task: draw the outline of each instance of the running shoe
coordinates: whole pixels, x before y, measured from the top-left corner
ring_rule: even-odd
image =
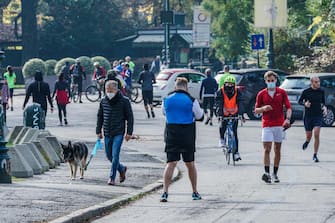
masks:
[[[224,139],[220,139],[219,142],[219,147],[225,147],[225,140]]]
[[[278,174],[272,174],[273,181],[276,183],[279,183],[280,181],[277,175]]]
[[[264,173],[262,176],[262,180],[267,183],[271,183],[271,177],[269,173]]]
[[[67,125],[68,125],[67,119],[64,119],[64,124]]]
[[[152,118],[155,118],[155,114],[153,110],[151,112]]]
[[[160,202],[167,202],[168,200],[167,201],[168,195],[168,193],[166,192],[164,192],[161,197]]]
[[[319,160],[316,153],[315,155],[314,153],[313,158],[314,163],[315,162],[319,162]]]
[[[202,199],[199,193],[197,192],[193,192],[192,195],[192,199],[195,200],[201,200]]]
[[[307,149],[309,142],[305,141],[302,146],[302,149],[305,150]]]
[[[234,154],[234,161],[238,161],[241,160],[240,154],[237,152]]]
[[[210,118],[207,118],[206,122],[205,123],[206,126],[209,122],[210,120]]]

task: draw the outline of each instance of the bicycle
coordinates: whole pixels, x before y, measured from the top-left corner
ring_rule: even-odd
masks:
[[[71,80],[70,91],[71,89],[71,100],[75,103],[77,102],[79,97],[78,84],[74,82],[73,77]]]
[[[237,148],[233,127],[234,122],[239,120],[241,118],[237,116],[232,116],[230,117],[225,117],[220,119],[221,121],[220,125],[222,125],[224,120],[228,120],[227,127],[224,136],[225,147],[224,151],[226,159],[227,164],[229,165],[230,163],[230,157],[232,157],[233,163],[233,165],[235,165],[235,161],[234,156],[235,153]]]
[[[128,91],[127,89],[127,94],[130,100],[135,103],[138,104],[136,103],[140,103],[144,100],[143,99],[141,91],[141,87],[139,86],[132,86]]]
[[[101,85],[97,82],[99,81],[95,81],[95,83],[91,85],[88,86],[85,91],[85,95],[88,101],[92,102],[96,102],[100,100],[101,100],[102,94],[102,89],[100,88],[103,88],[103,84]]]

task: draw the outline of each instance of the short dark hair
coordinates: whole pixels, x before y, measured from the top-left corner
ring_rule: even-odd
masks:
[[[144,70],[149,70],[149,64],[144,64],[143,67]]]

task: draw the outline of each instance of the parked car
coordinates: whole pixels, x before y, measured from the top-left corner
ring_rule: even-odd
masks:
[[[257,115],[254,112],[255,103],[258,92],[266,87],[265,81],[264,80],[264,76],[265,72],[271,70],[277,73],[279,78],[277,82],[278,87],[285,78],[289,74],[283,71],[275,69],[264,69],[257,68],[253,69],[230,70],[230,73],[236,78],[236,82],[237,86],[243,94],[243,105],[246,112],[249,118],[253,120],[261,119],[261,114]],[[224,71],[220,71],[215,77],[216,81],[219,83],[220,79],[224,73]]]
[[[202,80],[207,77],[206,76],[206,75],[202,73],[192,69],[178,68],[172,68],[168,69],[165,69],[161,71],[160,72],[157,76],[156,79],[156,84],[153,85],[153,98],[154,104],[161,104],[163,98],[168,95],[168,93],[174,90],[174,86],[176,78],[179,77],[185,77],[188,81],[188,90],[191,96],[199,100],[200,89]]]
[[[323,126],[332,126],[335,120],[335,73],[313,73],[311,74],[300,74],[287,76],[286,78],[280,87],[286,90],[292,107],[292,117],[296,119],[302,119],[304,112],[304,106],[297,103],[303,90],[310,87],[310,79],[315,76],[318,76],[320,79],[320,84],[321,88],[325,90],[325,104],[328,110],[327,115],[323,117]]]

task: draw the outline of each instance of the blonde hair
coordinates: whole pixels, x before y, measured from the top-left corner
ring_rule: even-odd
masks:
[[[188,88],[188,80],[184,77],[178,77],[175,82],[175,89],[182,89],[187,90]]]

